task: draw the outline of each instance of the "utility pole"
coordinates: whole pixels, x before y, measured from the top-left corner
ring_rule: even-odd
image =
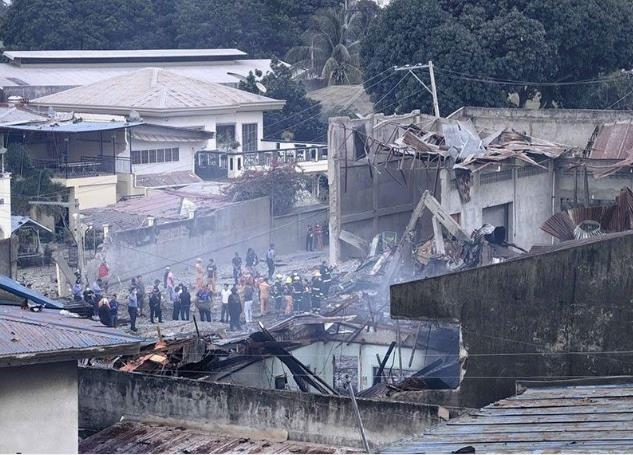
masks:
[[[435,81],[434,71],[434,67],[432,61],[430,61],[425,65],[422,64],[399,66],[394,67],[394,71],[408,71],[428,92],[432,95],[434,112],[435,117],[439,118],[440,116],[439,106]],[[430,77],[430,81],[431,87],[429,88],[412,70],[419,69],[427,69],[428,67]]]

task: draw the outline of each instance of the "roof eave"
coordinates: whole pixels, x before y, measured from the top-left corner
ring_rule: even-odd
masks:
[[[45,363],[51,363],[78,360],[93,357],[105,357],[119,355],[131,355],[139,353],[141,341],[136,342],[101,346],[95,346],[87,348],[61,350],[7,355],[0,357],[0,368],[12,367]]]
[[[80,112],[118,115],[116,114],[126,115],[132,110],[138,112],[141,116],[145,115],[157,117],[194,115],[209,114],[222,114],[239,112],[268,111],[282,109],[286,102],[282,100],[269,102],[243,103],[214,107],[167,108],[146,108],[130,106],[98,106],[71,104],[65,104],[41,102],[31,102],[32,105],[38,107],[52,107],[60,110]]]

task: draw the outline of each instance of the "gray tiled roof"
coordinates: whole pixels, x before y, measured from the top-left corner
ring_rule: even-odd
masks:
[[[72,109],[90,112],[105,111],[110,112],[136,110],[142,113],[152,112],[197,111],[230,109],[239,110],[257,110],[280,109],[284,102],[218,84],[182,76],[173,72],[157,68],[146,68],[96,82],[91,84],[38,98],[32,101],[32,105],[49,106],[64,109]]]

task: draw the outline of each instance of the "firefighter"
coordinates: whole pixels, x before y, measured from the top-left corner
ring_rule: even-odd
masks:
[[[323,291],[323,283],[321,279],[321,273],[317,270],[314,274],[311,285],[312,289],[312,312],[319,314],[321,305],[321,300],[323,297],[322,289]]]

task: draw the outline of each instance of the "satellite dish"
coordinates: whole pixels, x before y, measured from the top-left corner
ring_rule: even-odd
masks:
[[[260,82],[258,81],[254,83],[258,89],[261,93],[265,93],[267,92],[267,88]]]
[[[227,72],[227,74],[236,78],[240,80],[241,81],[245,82],[248,80],[247,77],[244,76],[240,74],[232,72]]]

